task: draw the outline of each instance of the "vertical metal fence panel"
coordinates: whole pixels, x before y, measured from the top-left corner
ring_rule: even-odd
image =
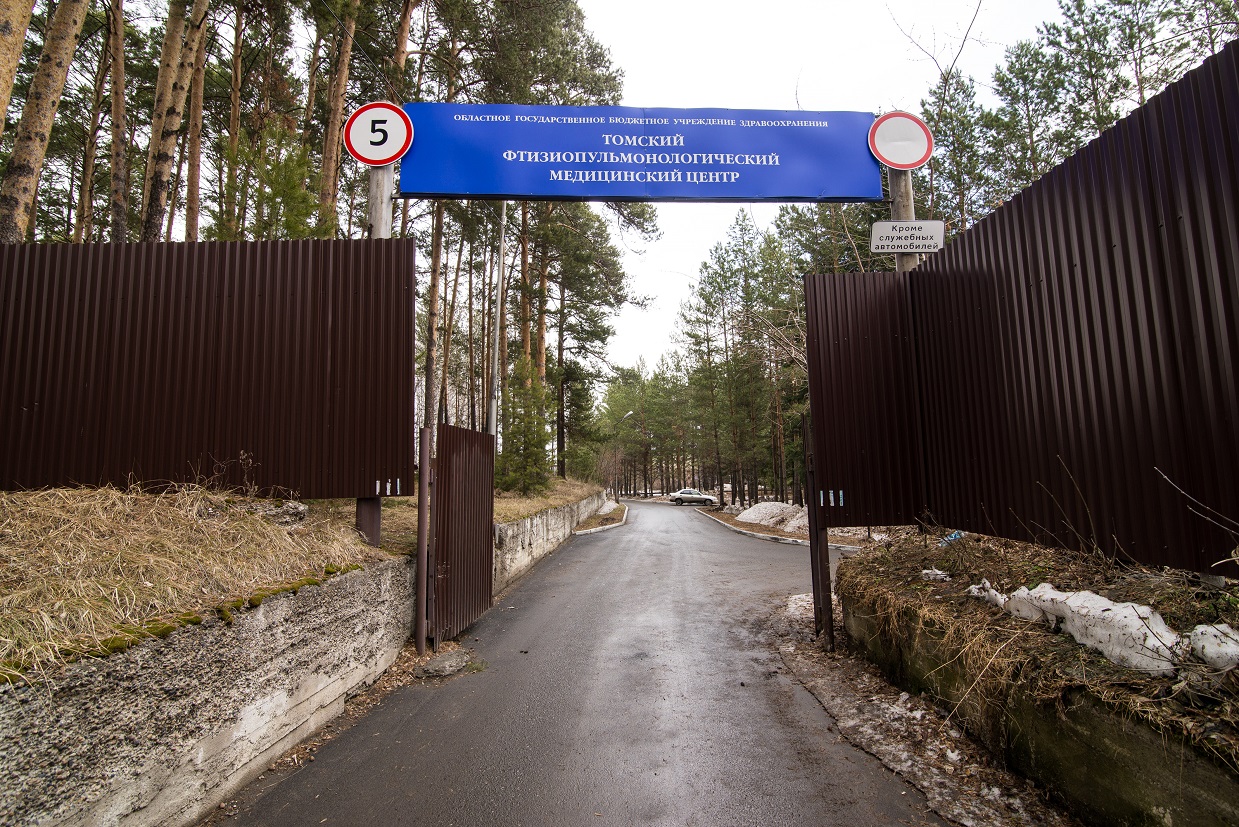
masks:
[[[432,637],[438,642],[456,637],[491,607],[493,598],[494,558],[494,473],[495,439],[489,434],[443,424],[439,424],[436,438],[437,451],[431,513],[434,529],[432,570],[434,581]]]
[[[1077,546],[1085,544],[1154,564],[1205,570],[1236,547],[1236,536],[1218,524],[1239,519],[1239,392],[1235,389],[1239,354],[1239,149],[1233,126],[1239,122],[1239,46],[1234,43],[929,259],[910,276],[925,404],[929,507],[938,521],[953,527]]]
[[[414,417],[414,242],[408,240],[170,244],[17,245],[0,247],[0,376],[5,390],[0,402],[0,488],[33,488],[59,485],[153,483],[205,480],[314,497],[360,497],[410,492],[416,460]]]
[[[817,526],[834,526],[906,524],[915,520],[919,504],[917,413],[915,373],[910,346],[911,320],[908,312],[905,278],[902,274],[872,273],[835,276],[811,275],[804,281],[809,322],[808,357],[817,492],[808,492],[811,503],[817,507]]]

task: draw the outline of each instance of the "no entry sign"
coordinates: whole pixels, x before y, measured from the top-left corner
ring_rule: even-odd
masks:
[[[928,161],[933,151],[933,136],[924,121],[910,113],[895,111],[881,116],[873,123],[868,135],[869,149],[877,160],[892,169],[905,170],[917,169]]]
[[[354,112],[345,125],[344,136],[345,145],[351,155],[361,163],[371,166],[385,166],[393,163],[404,155],[411,145],[413,137],[413,124],[400,106],[386,102],[372,102],[364,105]]]

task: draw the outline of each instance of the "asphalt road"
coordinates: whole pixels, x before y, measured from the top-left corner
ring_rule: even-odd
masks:
[[[319,749],[316,759],[244,805],[233,823],[256,825],[684,825],[839,825],[940,824],[917,791],[839,738],[828,715],[808,692],[784,675],[781,661],[757,619],[791,595],[810,592],[808,549],[739,536],[688,508],[634,503],[626,527],[571,539],[516,586],[460,639],[487,667],[435,685],[417,683],[395,691],[350,729]]]

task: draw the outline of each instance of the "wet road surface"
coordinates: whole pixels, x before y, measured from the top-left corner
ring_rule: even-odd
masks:
[[[233,824],[256,825],[700,825],[838,825],[939,824],[915,789],[839,738],[828,715],[808,692],[784,675],[782,663],[757,620],[790,596],[810,591],[808,549],[740,536],[688,508],[657,504],[632,504],[627,526],[570,540],[511,590],[459,640],[486,668],[436,685],[416,684],[397,689],[350,729],[318,749],[316,761],[285,777],[258,798],[246,795]]]

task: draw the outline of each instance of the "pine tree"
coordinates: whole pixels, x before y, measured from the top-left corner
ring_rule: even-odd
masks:
[[[40,60],[26,99],[21,120],[17,126],[15,142],[0,187],[0,243],[19,243],[24,240],[30,225],[30,214],[43,165],[53,123],[65,84],[73,54],[90,4],[88,0],[62,0],[57,5],[48,28]]]
[[[506,400],[506,425],[496,470],[496,486],[502,490],[519,492],[523,497],[542,492],[549,486],[550,477],[548,450],[549,433],[543,413],[546,403],[544,386],[536,379],[531,361],[522,355],[517,362]]]
[[[970,78],[965,79],[957,69],[940,79],[932,91],[930,98],[922,101],[922,115],[935,138],[934,154],[928,165],[931,187],[928,211],[932,216],[946,221],[948,235],[954,235],[967,229],[988,211],[992,204],[989,200],[992,187],[990,170],[986,162],[986,114],[976,100],[974,85]]]

